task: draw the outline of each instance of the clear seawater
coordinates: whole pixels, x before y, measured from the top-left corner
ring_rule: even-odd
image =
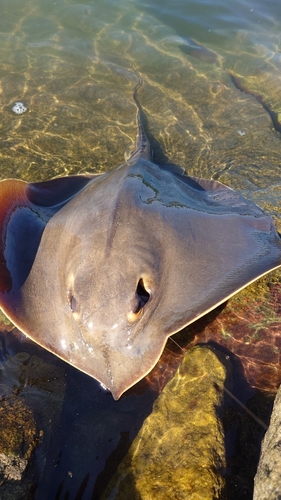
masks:
[[[133,147],[136,134],[136,112],[132,96],[138,71],[144,83],[138,97],[148,121],[156,162],[182,165],[190,174],[219,180],[242,192],[272,214],[279,224],[281,187],[280,178],[281,76],[281,12],[279,0],[147,0],[91,0],[87,3],[68,0],[0,0],[0,179],[13,177],[29,181],[43,180],[60,175],[103,172],[122,164],[125,152]],[[150,390],[140,396],[130,395],[117,403],[92,380],[61,363],[66,375],[66,397],[57,434],[53,434],[45,451],[46,469],[38,475],[40,481],[34,498],[51,500],[96,499],[148,413],[157,394]],[[4,342],[3,349],[14,356],[14,349]],[[108,458],[114,456],[114,461],[114,467]]]

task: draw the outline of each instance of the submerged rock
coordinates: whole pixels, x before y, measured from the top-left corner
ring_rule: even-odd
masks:
[[[0,408],[0,498],[18,500],[16,499],[30,498],[30,494],[33,488],[31,480],[24,481],[24,475],[30,459],[39,441],[39,435],[37,431],[36,424],[32,411],[24,404],[24,401],[16,396],[12,396],[8,399],[1,401]]]
[[[281,482],[280,478],[281,472],[281,410],[281,388],[279,388],[274,404],[269,427],[265,435],[262,445],[260,459],[256,476],[255,475],[254,500],[276,500],[281,498]]]
[[[45,362],[35,355],[31,356],[25,352],[19,352],[12,356],[6,353],[6,360],[0,364],[0,499],[10,500],[32,500],[35,496],[36,491],[44,470],[51,437],[59,420],[64,394],[64,380],[63,371],[58,367]],[[1,332],[4,337],[6,332]],[[1,353],[5,356],[5,350]]]
[[[214,353],[208,348],[196,347],[185,355],[183,361],[172,380],[168,383],[154,404],[152,413],[145,421],[142,428],[101,498],[119,500],[140,499],[167,500],[172,498],[193,500],[201,498],[208,499],[220,498],[224,488],[224,480],[221,473],[225,463],[224,438],[222,427],[217,415],[217,409],[221,404],[226,371]]]
[[[280,270],[265,276],[243,290],[238,294],[230,299],[227,303],[187,327],[186,331],[189,337],[193,337],[192,343],[214,342],[239,358],[243,369],[243,375],[250,386],[269,394],[275,394],[281,382],[281,355],[280,351],[281,343],[280,325],[281,293]],[[176,341],[185,347],[184,332],[177,334]]]

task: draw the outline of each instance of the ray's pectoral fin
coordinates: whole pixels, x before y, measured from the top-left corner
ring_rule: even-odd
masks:
[[[37,183],[29,183],[19,180],[9,179],[0,181],[0,307],[6,312],[6,307],[25,281],[31,269],[41,238],[44,229],[48,221],[53,215],[91,180],[92,176],[70,176]]]

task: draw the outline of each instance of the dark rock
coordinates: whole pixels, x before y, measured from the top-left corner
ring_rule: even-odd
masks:
[[[281,389],[279,388],[274,404],[269,427],[265,435],[262,445],[260,459],[256,476],[255,475],[254,500],[277,500],[281,498]]]

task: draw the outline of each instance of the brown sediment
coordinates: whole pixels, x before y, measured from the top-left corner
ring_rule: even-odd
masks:
[[[275,393],[281,383],[281,322],[280,318],[281,304],[281,283],[273,277],[272,281],[265,277],[258,281],[255,286],[248,287],[226,303],[189,326],[171,338],[159,361],[152,371],[146,376],[145,380],[136,385],[135,391],[144,392],[148,386],[160,394],[166,384],[171,380],[182,360],[186,351],[198,343],[203,344],[215,343],[236,356],[240,361],[245,379],[252,387],[267,393]]]
[[[247,289],[231,300],[220,314],[212,321],[204,325],[203,321],[199,321],[190,327],[194,336],[193,344],[200,342],[215,342],[227,349],[239,358],[243,368],[245,378],[252,387],[268,392],[276,392],[281,382],[281,356],[280,352],[281,338],[281,324],[279,315],[281,303],[281,284],[276,282],[265,287],[265,297],[261,291],[261,287],[253,288],[253,293],[247,294]]]
[[[256,93],[250,90],[243,85],[238,77],[233,74],[230,70],[226,70],[230,77],[232,82],[237,89],[247,94],[252,96],[262,105],[264,109],[269,115],[272,121],[274,129],[279,132],[281,132],[281,124],[278,118],[278,113],[272,110],[268,104],[264,99],[262,95]]]
[[[219,67],[220,67],[219,57],[217,53],[198,43],[194,40],[185,38],[188,43],[179,45],[179,47],[184,54],[190,55],[193,57],[197,58],[197,59],[207,63],[214,64]]]

